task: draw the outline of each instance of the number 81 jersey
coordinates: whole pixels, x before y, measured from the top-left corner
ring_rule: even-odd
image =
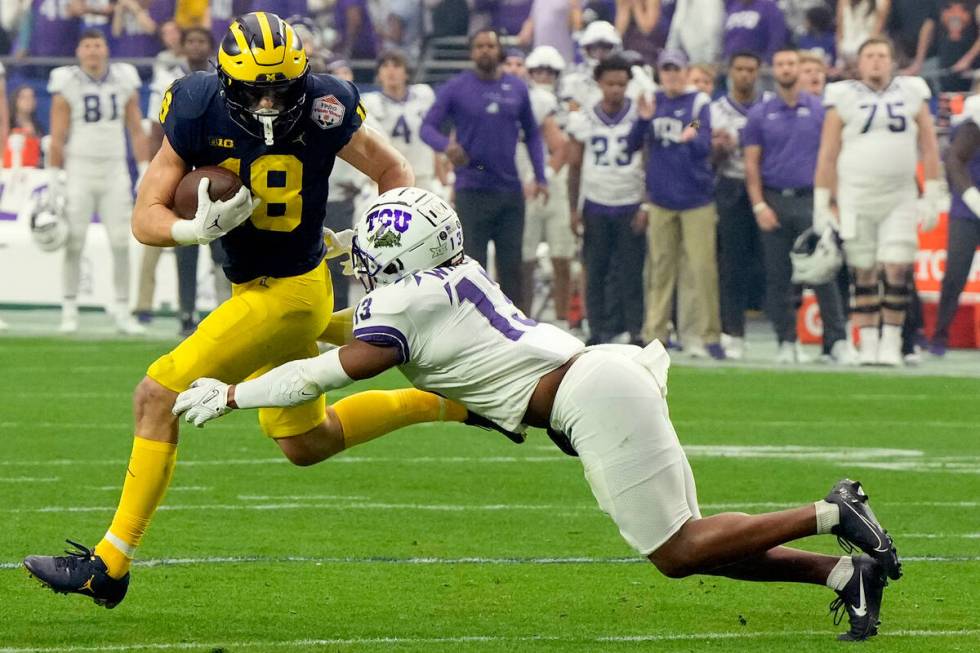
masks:
[[[374,344],[397,348],[401,358],[400,369],[417,388],[431,391],[454,400],[511,432],[521,432],[523,416],[539,379],[585,348],[582,342],[554,326],[537,323],[527,318],[508,299],[477,262],[467,258],[462,265],[427,270],[409,275],[392,284],[377,288],[364,297],[354,311],[354,338]]]
[[[68,158],[85,158],[126,160],[126,140],[124,126],[125,108],[130,99],[140,89],[141,81],[135,67],[126,63],[110,63],[104,78],[93,79],[77,65],[59,67],[51,71],[47,89],[49,93],[61,95],[70,106],[70,128],[65,153]]]
[[[217,75],[212,73],[194,73],[176,81],[163,95],[159,117],[169,143],[184,162],[193,167],[219,166],[232,170],[261,202],[249,220],[220,239],[229,257],[223,269],[233,283],[243,283],[263,276],[288,277],[305,273],[317,266],[326,254],[322,231],[328,192],[328,178],[332,171],[336,155],[350,140],[366,116],[355,85],[327,75],[308,75],[306,82],[306,97],[302,116],[290,132],[270,146],[262,139],[248,133],[232,120],[221,95]]]
[[[877,92],[862,82],[855,80],[837,82],[826,86],[824,105],[837,111],[844,124],[841,150],[838,162],[839,183],[856,187],[906,187],[914,177],[918,159],[918,130],[916,119],[924,103],[929,101],[932,92],[920,77],[896,76],[884,90]]]

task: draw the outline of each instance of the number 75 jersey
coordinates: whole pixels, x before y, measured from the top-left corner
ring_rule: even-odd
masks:
[[[824,98],[824,106],[835,109],[843,121],[842,146],[838,162],[840,184],[857,187],[907,186],[915,175],[918,159],[918,130],[916,119],[924,103],[929,101],[932,92],[920,77],[896,76],[884,90],[877,92],[862,82],[855,80],[837,82],[827,86]]]
[[[432,391],[463,404],[470,410],[513,432],[522,432],[522,419],[538,380],[585,348],[582,342],[554,326],[533,322],[513,305],[477,262],[468,259],[459,266],[432,269],[409,275],[394,283],[374,290],[364,297],[355,309],[354,338],[373,344],[397,348],[401,358],[400,369],[417,388]]]

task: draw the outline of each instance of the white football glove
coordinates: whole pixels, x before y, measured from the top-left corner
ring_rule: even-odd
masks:
[[[226,234],[247,220],[261,203],[261,198],[253,198],[248,188],[242,186],[232,199],[212,201],[208,192],[210,180],[204,176],[200,181],[198,189],[198,203],[195,218],[191,220],[177,220],[172,227],[171,234],[174,241],[181,245],[198,244],[205,245]]]
[[[938,180],[926,180],[922,197],[917,201],[917,210],[920,229],[925,232],[931,231],[938,225],[940,214],[944,208],[946,200],[943,190],[942,183]]]
[[[836,218],[831,207],[831,200],[830,189],[818,187],[814,189],[814,199],[813,220],[812,225],[815,233],[821,234],[828,228],[835,228]]]
[[[202,427],[206,422],[222,416],[232,410],[227,404],[227,400],[229,385],[215,379],[205,377],[195,380],[189,389],[179,394],[171,412],[178,417],[185,413],[184,418],[186,422],[191,423],[198,427]]]
[[[335,232],[328,228],[324,228],[324,238],[326,245],[326,259],[331,259],[350,254],[354,233],[353,229],[346,229],[339,232]]]
[[[49,173],[48,186],[50,195],[54,198],[59,199],[66,199],[67,195],[67,174],[65,170],[60,168],[50,168]]]

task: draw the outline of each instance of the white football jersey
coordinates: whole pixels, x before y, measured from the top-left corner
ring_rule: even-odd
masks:
[[[748,112],[754,104],[747,106],[742,105],[727,95],[714,100],[710,105],[710,118],[712,130],[726,131],[734,140],[737,145],[735,150],[729,154],[718,167],[718,172],[722,177],[745,180],[744,149],[741,142],[741,134],[747,122]],[[768,101],[772,97],[773,93],[769,91],[764,91],[756,97],[755,103]]]
[[[915,176],[918,160],[918,129],[916,118],[925,102],[931,97],[931,90],[920,77],[897,76],[882,92],[876,92],[860,81],[851,80],[832,83],[825,88],[824,105],[835,109],[843,122],[842,145],[838,163],[839,184],[856,187],[889,187],[896,184],[907,185]]]
[[[408,86],[407,95],[404,101],[394,100],[380,91],[363,94],[362,101],[367,112],[368,124],[384,133],[395,148],[404,155],[419,179],[431,179],[435,176],[434,163],[434,151],[420,138],[420,129],[425,116],[435,99],[432,88],[425,84],[416,84]]]
[[[104,78],[100,80],[90,78],[77,64],[56,68],[51,71],[47,90],[50,94],[61,94],[69,104],[71,114],[70,127],[65,153],[67,157],[76,157],[106,159],[126,157],[125,108],[130,98],[140,89],[141,81],[135,67],[126,63],[111,63]]]
[[[567,129],[569,136],[584,145],[581,179],[582,198],[601,205],[613,207],[639,204],[644,200],[645,184],[641,152],[628,153],[627,148],[627,138],[637,119],[634,101],[627,99],[622,110],[615,116],[607,116],[599,104],[574,112],[570,115]]]
[[[593,68],[587,64],[581,64],[572,71],[561,77],[559,95],[562,101],[575,101],[581,109],[592,106],[602,100],[602,93],[593,76]],[[632,77],[627,87],[626,92],[627,97],[635,101],[642,93],[651,96],[657,91],[657,85],[643,67],[633,66],[631,70]]]
[[[528,87],[531,104],[536,123],[540,129],[546,119],[551,116],[557,116],[559,109],[557,97],[549,90],[529,84]],[[522,180],[530,180],[534,178],[533,169],[527,149],[522,143],[516,150],[516,162],[519,175]],[[544,153],[544,160],[547,164],[547,148],[542,139],[542,145]]]
[[[461,403],[470,410],[513,432],[523,432],[522,421],[532,394],[541,377],[559,367],[585,348],[582,342],[554,326],[537,323],[527,318],[510,301],[476,261],[467,259],[461,266],[438,268],[410,275],[393,284],[381,287],[367,294],[355,308],[353,334],[356,339],[398,348],[403,358],[399,368],[417,388],[431,391]]]

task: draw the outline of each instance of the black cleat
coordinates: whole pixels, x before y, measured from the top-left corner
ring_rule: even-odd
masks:
[[[862,641],[877,635],[883,592],[887,582],[883,568],[876,560],[866,554],[852,557],[855,572],[843,590],[836,592],[838,596],[830,605],[830,610],[834,615],[835,626],[841,622],[846,612],[851,630],[838,636],[839,641]]]
[[[831,533],[838,536],[839,543],[849,553],[856,547],[878,561],[889,578],[896,580],[902,577],[901,563],[892,539],[878,521],[868,502],[868,498],[859,482],[844,478],[834,486],[825,501],[839,506],[840,518],[839,524],[831,529]]]
[[[99,605],[111,609],[120,603],[126,595],[130,577],[129,573],[117,580],[109,576],[105,563],[90,550],[83,546],[70,540],[65,540],[76,548],[75,552],[66,550],[67,556],[28,556],[23,563],[30,575],[55,592],[64,594],[75,593],[90,597]]]

